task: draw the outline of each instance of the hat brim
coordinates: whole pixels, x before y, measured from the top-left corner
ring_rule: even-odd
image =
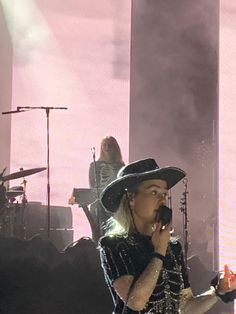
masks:
[[[102,204],[107,211],[114,213],[116,212],[119,206],[122,197],[126,190],[135,185],[139,184],[144,181],[149,180],[157,179],[166,181],[168,190],[170,189],[186,176],[186,173],[182,170],[178,168],[174,167],[164,167],[166,168],[161,168],[151,171],[146,172],[139,174],[130,174],[120,178],[118,178],[110,183],[102,192],[100,198]]]

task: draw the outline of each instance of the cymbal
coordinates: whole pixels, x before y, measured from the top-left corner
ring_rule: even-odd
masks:
[[[40,168],[35,168],[24,170],[19,171],[2,177],[2,181],[6,181],[15,179],[31,175],[36,173],[39,172],[43,171],[47,169],[46,167],[38,167]]]

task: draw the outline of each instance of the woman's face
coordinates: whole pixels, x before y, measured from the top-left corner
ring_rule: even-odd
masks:
[[[102,144],[102,148],[104,152],[109,152],[112,148],[112,143],[110,143],[110,142],[107,138]]]
[[[105,139],[104,139],[101,146],[103,153],[108,154],[115,154],[116,152],[116,147],[113,141],[112,140],[112,139],[107,138]]]
[[[167,185],[166,181],[162,180],[148,180],[141,183],[135,196],[131,199],[130,204],[134,219],[140,220],[144,223],[151,224],[155,223],[157,219],[157,211],[161,205],[166,205],[167,193],[168,195]]]

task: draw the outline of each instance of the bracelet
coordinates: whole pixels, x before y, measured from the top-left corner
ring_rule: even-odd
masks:
[[[165,256],[159,253],[155,252],[154,251],[151,255],[151,258],[157,258],[160,259],[164,264],[165,258]]]

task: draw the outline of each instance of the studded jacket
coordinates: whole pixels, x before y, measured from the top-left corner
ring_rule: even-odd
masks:
[[[100,241],[100,251],[101,261],[105,276],[106,281],[112,295],[115,307],[113,314],[119,314],[123,313],[130,314],[175,314],[179,313],[180,294],[181,290],[190,287],[187,272],[185,267],[181,245],[178,241],[171,240],[168,247],[166,257],[164,262],[155,288],[144,309],[140,311],[132,311],[129,307],[125,307],[124,303],[119,297],[113,287],[114,281],[120,277],[126,275],[133,275],[136,279],[142,273],[150,261],[151,255],[154,250],[150,237],[140,234],[136,234],[129,236],[109,236],[103,237]]]

